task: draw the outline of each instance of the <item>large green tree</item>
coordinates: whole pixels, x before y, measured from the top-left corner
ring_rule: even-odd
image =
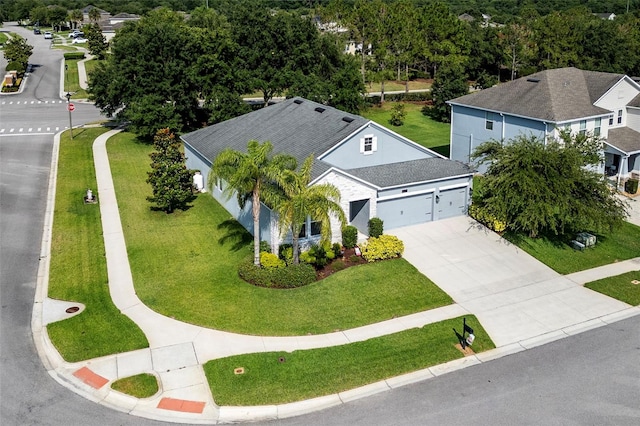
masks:
[[[104,64],[99,65],[90,77],[89,93],[96,104],[107,116],[115,115],[129,122],[135,132],[144,137],[152,137],[159,128],[169,128],[178,131],[194,128],[202,124],[200,101],[215,95],[215,90],[226,91],[233,90],[235,77],[224,73],[233,73],[234,69],[224,64],[233,64],[233,51],[230,47],[230,41],[223,33],[204,28],[189,26],[181,15],[165,9],[157,9],[139,21],[125,25],[111,41],[111,52]]]
[[[291,170],[284,170],[281,179],[281,185],[284,196],[274,207],[278,214],[282,236],[292,233],[293,263],[299,264],[299,235],[308,218],[320,224],[321,236],[321,243],[331,241],[331,225],[330,220],[332,216],[336,217],[343,226],[346,222],[346,217],[340,205],[340,193],[337,187],[328,183],[309,186],[314,158],[310,156],[305,161],[299,171]]]
[[[236,194],[241,209],[251,200],[252,206],[254,249],[254,265],[260,265],[260,210],[262,201],[273,206],[281,197],[279,184],[285,171],[295,169],[297,165],[295,158],[289,155],[283,154],[272,155],[273,147],[270,142],[261,143],[256,140],[250,140],[247,146],[247,152],[242,152],[231,149],[226,149],[219,154],[214,161],[211,171],[208,177],[208,186],[212,189],[218,179],[225,182],[223,192],[229,198]]]
[[[105,59],[108,47],[108,44],[104,35],[99,25],[94,23],[82,27],[86,35],[88,47],[89,52],[93,55],[99,60]]]
[[[146,199],[155,204],[157,208],[167,213],[171,213],[177,209],[186,209],[189,202],[194,199],[193,192],[192,172],[186,168],[184,155],[181,149],[181,144],[169,129],[160,129],[154,139],[155,152],[150,154],[152,161],[147,181],[152,187],[153,195]]]
[[[595,169],[601,160],[602,142],[597,138],[590,135],[570,135],[563,132],[561,141],[551,140],[545,142],[533,136],[519,136],[507,142],[493,141],[485,142],[474,150],[471,158],[488,166],[483,182],[481,197],[474,196],[474,202],[507,224],[507,229],[534,237],[542,235],[564,235],[579,231],[589,231],[598,232],[611,229],[620,224],[626,216],[625,205],[615,196],[601,174]]]
[[[451,121],[451,108],[446,102],[452,99],[468,94],[469,90],[469,85],[462,67],[458,65],[452,65],[441,68],[435,79],[431,89],[431,94],[433,106],[426,105],[422,110],[423,114],[427,115],[438,121],[448,123]]]
[[[17,71],[24,72],[28,64],[29,57],[31,56],[33,50],[33,46],[29,45],[24,38],[16,35],[10,40],[5,43],[3,51],[5,59],[9,62],[8,67],[12,63],[19,66],[18,67]]]

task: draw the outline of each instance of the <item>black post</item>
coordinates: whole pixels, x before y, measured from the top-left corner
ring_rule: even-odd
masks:
[[[69,108],[70,104],[71,93],[67,92],[68,93],[64,96],[67,98],[68,104],[67,106],[69,115],[69,120],[70,138],[73,139],[72,120],[71,109]]]

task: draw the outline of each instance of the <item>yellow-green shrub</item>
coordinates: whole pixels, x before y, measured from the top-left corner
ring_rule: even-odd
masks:
[[[468,212],[470,216],[479,222],[483,224],[493,231],[500,233],[505,230],[507,225],[505,221],[497,219],[495,215],[490,213],[484,208],[476,204],[472,204],[469,208]]]
[[[270,270],[284,267],[286,266],[285,262],[281,259],[275,254],[267,252],[260,252],[260,263],[263,268]]]
[[[391,235],[385,235],[383,234],[376,238],[369,238],[361,247],[362,256],[369,262],[373,262],[378,260],[382,260],[396,258],[401,256],[404,250],[404,245],[402,241],[395,236]]]

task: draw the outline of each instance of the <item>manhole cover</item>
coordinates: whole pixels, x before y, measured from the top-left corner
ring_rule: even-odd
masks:
[[[243,374],[244,374],[244,368],[242,367],[238,367],[240,368],[235,368],[234,370],[234,374],[238,375]]]
[[[67,308],[65,312],[68,313],[74,313],[78,312],[80,308],[76,306],[71,307]]]
[[[635,285],[639,285],[640,284],[640,280],[632,280],[631,283]]]

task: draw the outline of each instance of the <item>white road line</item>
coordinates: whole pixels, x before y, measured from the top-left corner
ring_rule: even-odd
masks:
[[[38,128],[37,131],[40,132],[41,130],[41,128]]]
[[[12,130],[11,128],[9,132],[11,133],[15,132],[14,131],[13,127]]]
[[[10,105],[13,104],[13,101],[10,101],[9,103]]]
[[[18,132],[21,133],[23,132],[23,128],[19,128]]]
[[[30,128],[29,127],[28,132],[32,132],[32,128]]]
[[[5,129],[3,128],[4,129],[0,129],[0,133],[4,133]]]
[[[47,127],[47,131],[50,131],[50,127]]]
[[[38,101],[38,104],[41,104],[42,102],[43,101]]]
[[[26,135],[27,134],[14,133],[12,134],[0,134],[0,137],[17,137]],[[32,133],[28,136],[47,135],[52,135],[55,133],[51,132],[49,133]]]
[[[56,127],[55,130],[56,132],[59,131],[59,127]],[[65,128],[66,128],[66,127],[65,126]]]
[[[36,101],[31,101],[31,104],[34,104],[35,102]]]

